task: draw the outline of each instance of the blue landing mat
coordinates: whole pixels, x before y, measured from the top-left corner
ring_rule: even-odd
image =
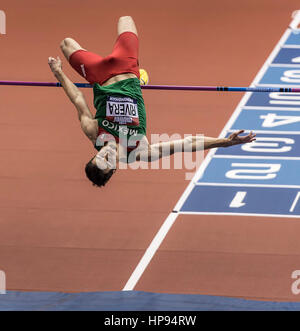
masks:
[[[138,291],[110,292],[63,293],[55,292],[25,292],[10,291],[0,295],[0,311],[18,311],[16,310],[37,311],[211,311],[218,310],[225,311],[252,310],[275,311],[282,310],[291,311],[300,310],[300,302],[276,302],[256,301],[223,297],[200,295],[168,294],[143,292]]]

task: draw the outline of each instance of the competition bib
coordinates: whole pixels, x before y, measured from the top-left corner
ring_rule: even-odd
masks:
[[[110,121],[117,123],[121,125],[128,125],[139,126],[139,117],[138,113],[137,100],[133,99],[129,97],[118,97],[108,96],[106,104],[106,118]]]

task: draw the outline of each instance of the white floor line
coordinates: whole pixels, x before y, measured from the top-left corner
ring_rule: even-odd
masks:
[[[129,279],[123,289],[123,291],[128,291],[133,290],[142,275],[156,252],[160,246],[166,235],[174,223],[179,213],[171,212],[161,227],[148,248],[137,266]]]
[[[298,192],[294,201],[289,211],[292,212],[293,212],[300,197],[300,192]]]

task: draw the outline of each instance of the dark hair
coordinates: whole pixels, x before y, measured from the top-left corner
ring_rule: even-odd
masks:
[[[103,173],[103,171],[97,167],[97,165],[92,163],[92,160],[90,160],[86,165],[85,169],[86,175],[91,182],[92,180],[93,185],[96,186],[100,187],[105,185],[111,177],[115,171],[115,169],[111,169],[108,173]]]

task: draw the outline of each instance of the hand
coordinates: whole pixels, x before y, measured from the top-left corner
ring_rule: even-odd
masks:
[[[226,146],[231,146],[239,144],[250,143],[256,140],[255,138],[256,134],[253,134],[252,130],[247,136],[238,136],[244,132],[244,130],[240,130],[233,133],[227,138],[227,142]]]
[[[56,59],[52,57],[49,57],[48,59],[48,63],[51,69],[54,74],[60,72],[62,69],[62,62],[60,58],[58,56]]]

